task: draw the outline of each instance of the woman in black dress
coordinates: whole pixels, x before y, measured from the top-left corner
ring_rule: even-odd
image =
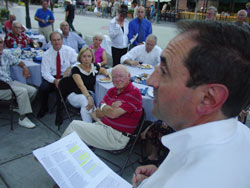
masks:
[[[106,69],[101,67],[97,64],[94,64],[95,60],[94,55],[92,49],[91,49],[87,47],[82,49],[79,53],[77,60],[80,63],[75,65],[72,69],[72,74],[73,84],[69,87],[72,87],[72,91],[67,98],[71,105],[78,108],[81,108],[81,114],[82,120],[86,121],[87,122],[92,122],[93,117],[96,121],[94,113],[95,108],[94,104],[94,100],[90,94],[89,91],[90,91],[94,92],[94,88],[96,80],[96,76],[99,74],[102,74],[108,77],[109,77],[109,75],[106,70]]]

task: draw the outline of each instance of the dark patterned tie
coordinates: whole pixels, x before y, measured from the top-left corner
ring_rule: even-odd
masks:
[[[142,43],[143,41],[143,37],[142,28],[142,24],[140,20],[139,22],[139,28],[138,39],[138,43]]]

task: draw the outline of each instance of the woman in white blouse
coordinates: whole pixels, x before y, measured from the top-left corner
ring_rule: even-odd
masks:
[[[110,23],[109,29],[109,33],[111,40],[112,53],[113,63],[113,67],[121,62],[120,61],[121,56],[127,53],[128,43],[128,36],[127,38],[128,32],[128,25],[129,23],[127,19],[126,19],[128,11],[128,9],[127,5],[122,4],[119,10],[119,12],[118,16],[113,18]]]

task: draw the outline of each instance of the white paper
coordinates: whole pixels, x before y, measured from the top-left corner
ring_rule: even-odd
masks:
[[[61,188],[101,188],[118,188],[130,188],[133,186],[119,176],[114,172],[104,163],[89,149],[87,145],[83,143],[77,134],[74,132],[69,135],[47,146],[33,151],[34,155],[43,166],[49,174],[60,187]]]
[[[138,35],[138,33],[130,40],[130,44],[134,44],[132,43],[137,39]]]

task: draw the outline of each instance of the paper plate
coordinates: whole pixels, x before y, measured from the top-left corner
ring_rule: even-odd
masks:
[[[112,82],[112,79],[100,78],[97,80],[102,83],[108,83]]]
[[[144,69],[152,69],[154,67],[152,65],[146,64],[145,64],[138,65],[139,68]]]

